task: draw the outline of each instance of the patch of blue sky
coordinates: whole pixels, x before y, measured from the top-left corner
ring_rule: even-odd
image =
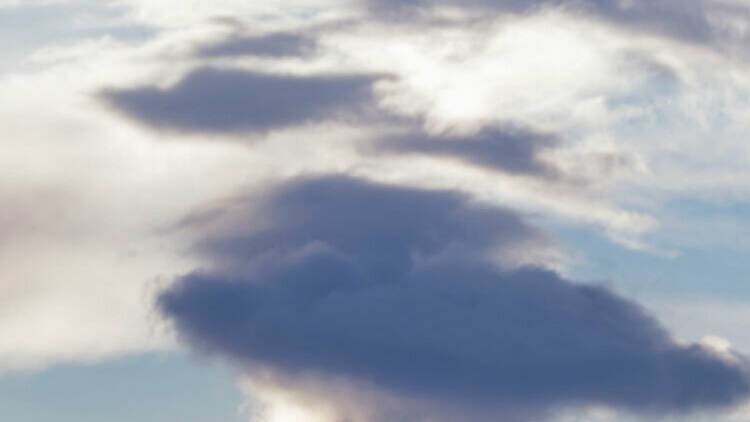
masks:
[[[715,200],[690,197],[675,197],[664,202],[663,209],[676,213],[686,218],[718,218],[741,219],[745,221],[750,221],[750,201],[735,200],[729,201],[722,200],[718,198]]]
[[[625,135],[632,134],[647,128],[651,129],[655,126],[670,127],[674,120],[678,118],[671,106],[678,98],[680,94],[680,83],[677,76],[665,69],[654,69],[656,70],[637,86],[623,94],[615,95],[607,99],[607,108],[614,111],[622,111],[631,116],[612,129]]]
[[[746,275],[750,272],[750,262],[747,249],[733,246],[731,242],[721,245],[700,246],[698,242],[682,244],[662,240],[657,232],[644,241],[662,251],[673,251],[674,254],[655,252],[651,250],[634,250],[613,242],[594,229],[566,224],[547,223],[545,228],[553,234],[574,259],[568,273],[571,278],[583,281],[603,282],[632,297],[651,300],[659,299],[742,300],[750,299],[750,284]]]
[[[147,26],[128,23],[125,19],[126,9],[106,5],[101,2],[82,1],[70,4],[28,5],[0,8],[0,70],[17,70],[22,64],[24,59],[40,48],[50,45],[106,36],[125,41],[138,41],[147,39],[156,34],[157,30]]]
[[[236,374],[226,367],[216,364],[198,363],[182,354],[149,354],[115,360],[92,365],[62,365],[36,373],[13,373],[0,377],[0,412],[3,420],[19,422],[134,422],[162,422],[169,421],[192,422],[237,422],[247,420],[237,412],[244,399],[236,386]]]

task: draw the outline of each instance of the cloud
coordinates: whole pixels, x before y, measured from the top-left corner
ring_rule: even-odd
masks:
[[[572,283],[554,272],[535,267],[500,267],[491,262],[495,256],[543,242],[545,238],[512,212],[482,205],[454,192],[420,190],[373,184],[351,178],[331,176],[314,179],[299,179],[250,200],[251,206],[233,205],[236,217],[213,223],[203,221],[191,229],[207,231],[195,249],[212,265],[185,275],[157,299],[160,310],[174,322],[182,338],[201,351],[223,355],[243,365],[263,367],[286,374],[340,378],[368,384],[396,396],[475,409],[525,409],[529,412],[569,405],[603,405],[639,411],[678,411],[733,404],[750,393],[743,367],[698,344],[679,344],[640,306],[602,287]]]
[[[247,55],[254,56],[276,57],[303,56],[307,55],[315,49],[316,45],[315,39],[308,36],[294,33],[277,32],[274,33],[255,36],[239,37],[234,37],[205,47],[201,49],[199,55],[205,57],[243,56]]]
[[[491,169],[521,174],[552,176],[556,173],[553,167],[538,158],[538,153],[542,148],[554,146],[558,141],[552,136],[525,130],[513,129],[483,128],[477,134],[462,136],[438,135],[433,136],[422,133],[413,133],[388,137],[378,142],[374,147],[375,151],[390,153],[406,153],[452,157],[477,165]]]
[[[240,213],[227,235],[207,236],[195,245],[195,251],[204,256],[208,256],[230,267],[240,266],[267,253],[292,254],[317,246],[355,255],[359,265],[365,265],[370,274],[381,274],[385,278],[395,277],[412,267],[415,253],[425,259],[446,253],[477,256],[493,249],[501,249],[510,245],[546,243],[546,238],[527,225],[517,216],[509,211],[480,206],[470,206],[464,196],[458,193],[381,186],[345,177],[332,176],[308,180],[302,179],[248,200],[254,207],[244,215]],[[252,228],[255,218],[273,220],[273,226],[258,232],[243,233],[240,227]],[[198,220],[197,226],[206,225],[211,216]]]
[[[215,133],[258,132],[330,119],[361,119],[373,108],[371,86],[376,80],[376,76],[350,75],[324,76],[294,76],[234,70],[222,70],[210,68],[202,68],[192,72],[174,86],[165,89],[149,86],[123,90],[105,90],[102,94],[106,100],[127,115],[151,127],[191,132]]]

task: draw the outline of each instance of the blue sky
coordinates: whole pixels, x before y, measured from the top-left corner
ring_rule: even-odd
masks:
[[[449,422],[480,421],[750,421],[749,309],[750,169],[750,55],[746,52],[750,5],[740,0],[640,1],[393,0],[177,1],[0,0],[0,258],[0,415],[19,422],[64,421]]]
[[[94,420],[130,421],[135,419],[145,421],[179,420],[190,421],[207,421],[212,420],[241,421],[238,410],[243,399],[235,385],[234,375],[227,368],[193,360],[179,354],[166,356],[161,354],[148,354],[143,356],[119,358],[96,365],[66,364],[39,372],[8,375],[4,377],[2,384],[2,406],[4,415],[15,420],[56,420],[65,421]]]

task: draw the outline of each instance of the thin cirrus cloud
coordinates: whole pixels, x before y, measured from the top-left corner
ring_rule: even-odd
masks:
[[[275,129],[329,120],[359,120],[376,113],[373,100],[372,85],[379,77],[371,75],[297,76],[248,71],[201,68],[190,73],[173,86],[165,89],[152,86],[137,87],[130,89],[110,89],[102,92],[103,98],[121,112],[139,122],[151,127],[186,132],[213,133],[263,132]]]
[[[364,382],[395,396],[480,408],[550,409],[558,405],[603,405],[636,411],[668,412],[732,405],[750,394],[742,357],[724,358],[700,345],[679,343],[637,304],[602,287],[572,283],[554,272],[532,267],[503,269],[491,263],[490,256],[544,242],[544,237],[511,211],[484,206],[454,192],[422,190],[374,184],[340,175],[290,181],[256,199],[234,219],[208,230],[195,249],[214,266],[185,275],[157,298],[160,311],[173,321],[182,338],[201,351],[218,354],[245,365],[258,365],[284,373],[332,376]]]
[[[390,136],[377,141],[371,148],[378,153],[415,154],[429,156],[452,157],[476,165],[490,169],[512,173],[554,177],[558,172],[554,167],[539,158],[540,149],[555,147],[559,142],[554,136],[523,129],[509,129],[485,127],[476,134],[466,135],[432,135],[421,132],[414,132],[403,135]]]

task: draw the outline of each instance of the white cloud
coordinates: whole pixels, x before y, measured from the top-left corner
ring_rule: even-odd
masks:
[[[156,137],[113,118],[90,98],[93,88],[104,80],[118,77],[118,72],[128,73],[128,68],[117,66],[116,56],[131,58],[131,50],[116,43],[93,44],[80,53],[84,60],[76,57],[36,73],[8,75],[0,79],[3,95],[0,101],[0,135],[4,147],[0,160],[0,258],[0,371],[36,368],[63,361],[87,362],[113,356],[175,347],[174,341],[152,310],[152,298],[158,286],[174,274],[197,264],[180,255],[183,243],[159,232],[200,204],[233,191],[237,181],[253,173],[238,146],[160,142]]]
[[[604,124],[609,117],[602,101],[606,96],[627,89],[644,75],[638,68],[630,68],[627,79],[611,77],[628,64],[623,62],[617,47],[623,43],[600,26],[568,18],[556,12],[511,19],[505,17],[489,25],[474,27],[406,27],[395,25],[366,25],[361,29],[331,36],[327,44],[346,55],[353,65],[396,74],[399,78],[382,86],[383,104],[402,113],[425,118],[427,129],[433,132],[451,131],[469,133],[488,123],[514,121],[548,130]]]
[[[415,422],[451,422],[465,418],[478,422],[492,422],[497,420],[497,410],[457,408],[450,404],[405,397],[380,390],[371,385],[353,382],[344,378],[322,377],[318,374],[285,374],[261,368],[253,368],[238,381],[238,385],[247,399],[240,409],[240,414],[252,422],[390,422],[396,420]],[[528,410],[503,408],[504,420],[513,421],[528,420]],[[543,419],[544,412],[538,412],[536,416]]]

